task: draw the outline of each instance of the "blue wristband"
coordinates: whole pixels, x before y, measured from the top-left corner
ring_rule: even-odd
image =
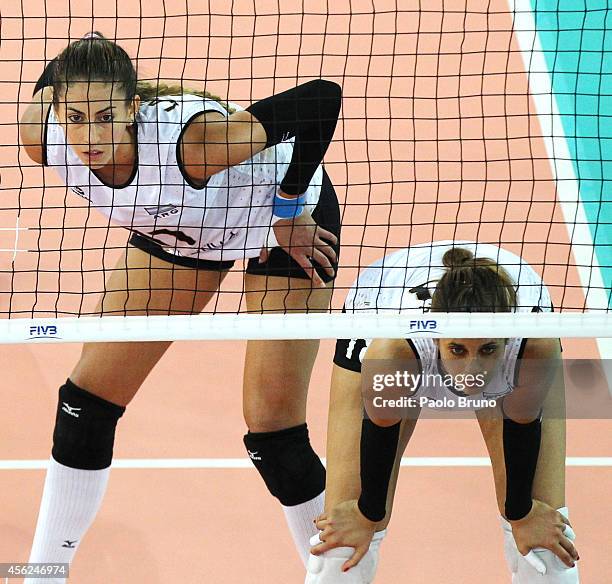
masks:
[[[273,215],[278,218],[285,219],[293,219],[301,215],[304,210],[306,201],[306,193],[290,199],[289,199],[280,196],[276,193],[273,202]]]

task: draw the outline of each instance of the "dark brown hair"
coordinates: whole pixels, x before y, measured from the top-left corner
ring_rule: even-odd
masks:
[[[453,247],[446,252],[443,257],[443,264],[447,269],[438,282],[432,297],[431,310],[437,312],[513,312],[517,305],[517,297],[514,283],[506,270],[491,259],[480,257],[476,258],[471,251],[460,247]]]
[[[53,73],[54,87],[53,101],[55,105],[59,105],[59,96],[66,85],[73,81],[95,81],[118,84],[125,94],[125,102],[130,103],[137,94],[144,101],[150,101],[162,96],[188,94],[196,95],[217,101],[232,113],[233,109],[219,97],[208,92],[190,89],[178,84],[168,84],[158,80],[155,84],[138,81],[136,70],[128,54],[122,47],[95,31],[78,40],[71,43],[57,56]]]

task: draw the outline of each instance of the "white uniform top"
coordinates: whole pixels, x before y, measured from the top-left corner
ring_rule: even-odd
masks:
[[[427,288],[432,296],[438,280],[448,268],[443,267],[442,259],[445,252],[452,247],[461,247],[471,250],[476,257],[485,257],[494,260],[506,270],[516,285],[518,312],[552,311],[552,305],[548,290],[537,273],[517,255],[494,245],[463,241],[439,241],[418,245],[397,251],[372,264],[361,273],[349,292],[345,304],[345,312],[403,312],[412,310],[420,313],[429,311],[431,299],[419,300],[415,292],[409,291],[417,286]],[[414,395],[447,403],[457,402],[457,396],[463,396],[467,409],[479,409],[473,402],[485,399],[496,399],[512,391],[515,384],[515,366],[523,338],[507,339],[503,361],[481,393],[467,397],[464,393],[447,386],[442,381],[445,372],[439,369],[439,354],[434,338],[415,338],[409,340],[420,361],[424,382]],[[361,361],[365,352],[365,348],[359,357]],[[372,340],[366,339],[366,347]],[[438,409],[450,409],[440,405]]]
[[[293,141],[282,143],[262,151],[250,159],[212,175],[204,187],[191,184],[180,170],[177,144],[188,122],[202,112],[217,111],[227,116],[228,112],[216,101],[193,95],[165,96],[141,105],[137,118],[137,146],[138,158],[134,175],[124,188],[112,188],[97,178],[66,143],[64,131],[50,107],[46,136],[46,156],[48,165],[54,167],[65,184],[113,221],[128,229],[152,238],[168,252],[176,255],[209,260],[233,260],[258,256],[267,239],[274,245],[276,241],[271,238],[272,202],[279,185],[285,175],[293,153]],[[319,165],[306,193],[307,208],[312,211],[319,198],[323,172]]]

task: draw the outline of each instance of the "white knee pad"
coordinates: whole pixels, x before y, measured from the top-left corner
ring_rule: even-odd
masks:
[[[501,521],[504,537],[504,551],[508,565],[512,574],[512,584],[579,584],[579,573],[577,564],[574,568],[569,568],[552,552],[544,548],[536,548],[530,551],[527,556],[523,556],[518,550],[515,543],[510,524],[502,516]],[[566,526],[564,533],[571,541],[575,541],[575,534],[571,526]],[[569,517],[567,506],[557,510],[567,518]]]
[[[371,584],[374,580],[378,562],[379,547],[386,533],[386,529],[375,534],[368,550],[357,566],[353,567],[347,572],[342,572],[342,566],[354,554],[354,547],[337,547],[318,556],[310,554],[307,563],[307,574],[304,584]],[[320,543],[319,534],[310,539],[311,547]]]

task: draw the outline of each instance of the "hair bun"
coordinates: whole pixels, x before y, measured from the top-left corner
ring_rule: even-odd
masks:
[[[94,39],[100,39],[102,40],[106,38],[99,32],[97,31],[92,31],[85,34],[85,35],[81,37],[81,40]]]
[[[442,261],[444,266],[448,268],[454,268],[462,266],[466,262],[474,259],[474,255],[470,250],[463,248],[457,247],[453,247],[445,252]]]

